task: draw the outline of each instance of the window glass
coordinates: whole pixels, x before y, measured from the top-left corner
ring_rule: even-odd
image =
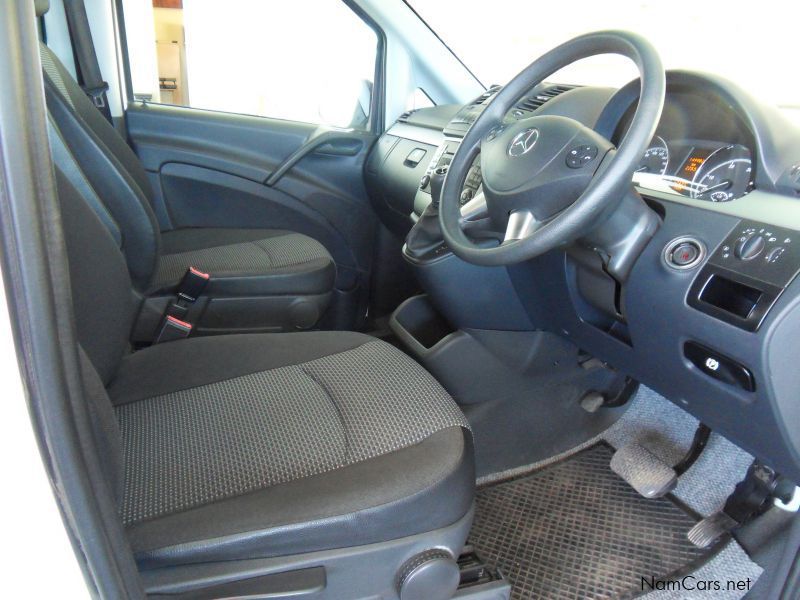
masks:
[[[572,0],[568,2],[521,2],[517,0],[495,0],[463,10],[463,0],[408,0],[408,2],[464,63],[485,85],[503,84],[543,53],[579,34],[604,29],[622,29],[636,32],[646,37],[656,46],[666,67],[706,71],[731,79],[764,101],[776,104],[800,122],[800,87],[792,69],[800,5],[796,0],[753,4],[723,0],[707,0],[700,2],[672,2],[661,0],[617,0],[611,3],[592,0]],[[624,58],[613,56],[600,56],[578,62],[549,78],[551,82],[596,85],[622,85],[638,75],[636,69]]]
[[[427,93],[423,89],[418,87],[414,91],[409,98],[406,108],[410,110],[414,110],[422,108],[428,108],[436,105]]]
[[[367,127],[368,122],[377,52],[376,33],[340,0],[294,0],[290,2],[265,0],[123,0],[134,98],[142,100],[219,111],[240,113],[339,126]]]

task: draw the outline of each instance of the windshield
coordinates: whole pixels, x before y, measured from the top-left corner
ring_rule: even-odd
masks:
[[[705,71],[728,78],[763,101],[777,105],[800,123],[800,85],[796,75],[795,52],[800,5],[796,0],[768,0],[755,4],[717,0],[671,2],[663,0],[617,0],[611,3],[594,0],[572,0],[557,2],[522,2],[518,0],[493,0],[474,4],[460,0],[407,0],[409,5],[419,14],[484,85],[504,84],[537,57],[568,39],[583,33],[605,29],[625,29],[644,35],[656,46],[666,67]],[[547,79],[552,82],[620,86],[638,75],[633,64],[619,56],[600,56],[578,62]]]

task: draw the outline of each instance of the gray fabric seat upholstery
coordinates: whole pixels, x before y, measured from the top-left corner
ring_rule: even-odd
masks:
[[[438,531],[466,518],[473,503],[474,471],[471,437],[465,417],[443,388],[418,364],[392,346],[362,334],[339,332],[232,335],[180,340],[129,353],[127,336],[133,323],[136,297],[123,257],[115,241],[90,206],[57,170],[57,179],[68,258],[77,333],[84,360],[83,379],[95,425],[94,439],[137,561],[143,569],[189,564],[283,556],[328,549],[360,546]]]
[[[139,562],[146,566],[280,555],[381,541],[423,532],[453,523],[468,511],[473,474],[467,425],[462,413],[438,383],[420,366],[394,347],[361,334],[317,333],[234,336],[190,339],[173,349],[161,345],[127,358],[109,389],[121,433],[124,473],[121,513]],[[242,365],[231,359],[220,368],[220,356],[250,356]]]
[[[334,286],[336,267],[331,255],[321,243],[305,235],[290,231],[269,229],[232,229],[208,227],[161,230],[153,209],[154,193],[148,176],[138,158],[120,135],[102,116],[51,50],[40,44],[48,111],[73,160],[104,205],[103,217],[114,230],[136,289],[147,295],[171,294],[190,265],[211,273],[212,281],[207,293],[215,296],[305,298],[312,302],[317,317],[324,312]],[[301,326],[291,315],[292,301],[262,303],[256,310],[276,312],[259,327],[252,324],[253,305],[248,304],[250,315],[242,315],[240,328],[236,313],[225,315],[231,331],[273,329],[276,323],[283,323],[286,330]]]
[[[174,230],[162,234],[162,251],[151,288],[153,294],[171,290],[182,279],[188,264],[215,275],[207,293],[220,294],[322,294],[332,290],[336,273],[333,261],[324,246],[308,236],[282,230],[194,228]]]

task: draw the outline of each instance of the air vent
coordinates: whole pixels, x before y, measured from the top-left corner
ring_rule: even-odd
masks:
[[[549,100],[561,94],[574,88],[575,86],[551,85],[530,96],[525,97],[516,104],[511,114],[518,119],[529,115],[535,111]]]
[[[798,196],[800,196],[800,163],[795,163],[789,170],[789,175],[788,179],[790,187],[794,190],[794,193]]]
[[[398,122],[407,123],[409,118],[415,111],[416,110],[410,110],[403,113],[399,116],[397,120]]]
[[[486,103],[490,99],[500,90],[501,86],[497,85],[493,85],[471,103],[471,105],[476,106],[482,105]]]

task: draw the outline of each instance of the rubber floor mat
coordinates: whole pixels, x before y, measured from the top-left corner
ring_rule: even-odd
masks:
[[[703,557],[705,553],[689,543],[685,535],[697,520],[667,498],[649,500],[640,496],[608,467],[614,451],[604,443],[526,476],[478,490],[475,520],[469,540],[485,561],[499,568],[512,584],[512,599],[600,599],[632,596],[642,592],[642,577],[664,577]]]

